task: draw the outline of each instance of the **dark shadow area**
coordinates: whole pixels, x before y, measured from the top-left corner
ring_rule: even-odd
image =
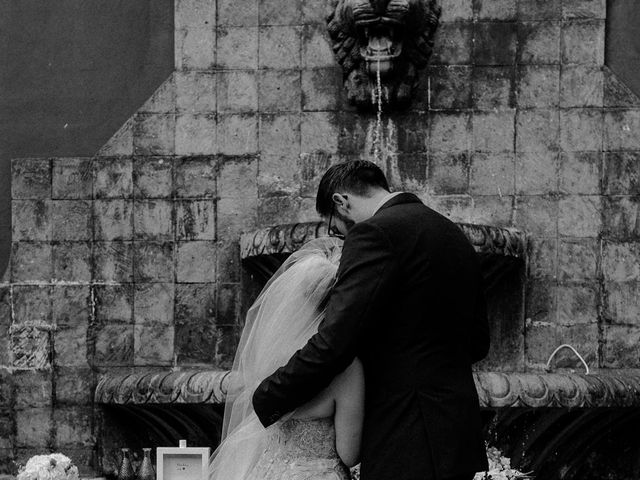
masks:
[[[10,159],[37,156],[92,156],[172,72],[174,32],[173,21],[173,0],[7,0],[0,2],[0,132],[0,279],[7,265],[11,244]]]
[[[640,96],[640,36],[637,29],[640,24],[640,3],[636,0],[607,0],[606,36],[605,41],[605,63],[616,75],[626,85],[638,96]]]

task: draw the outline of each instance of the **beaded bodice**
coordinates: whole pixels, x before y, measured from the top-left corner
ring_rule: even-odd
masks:
[[[272,441],[271,446],[279,450],[282,455],[298,458],[316,458],[335,459],[339,458],[335,446],[335,431],[333,417],[326,418],[308,420],[290,419],[281,423],[274,432],[273,443]]]

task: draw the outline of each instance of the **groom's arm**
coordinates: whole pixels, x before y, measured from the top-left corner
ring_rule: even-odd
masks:
[[[334,377],[350,365],[356,355],[359,336],[366,322],[386,300],[391,284],[395,262],[387,235],[379,228],[365,222],[352,226],[344,245],[336,283],[331,294],[324,319],[317,332],[304,347],[295,353],[286,366],[280,368],[260,384],[253,396],[253,406],[263,425],[268,426],[276,421],[283,415],[307,402],[327,387]]]

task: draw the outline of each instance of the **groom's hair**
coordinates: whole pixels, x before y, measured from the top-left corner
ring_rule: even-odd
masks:
[[[319,184],[316,201],[316,210],[322,216],[329,216],[333,209],[333,202],[332,197],[334,193],[348,192],[354,194],[362,196],[367,196],[372,188],[381,188],[389,192],[387,179],[381,169],[375,164],[369,161],[362,160],[346,162],[334,165],[327,170],[323,176]]]

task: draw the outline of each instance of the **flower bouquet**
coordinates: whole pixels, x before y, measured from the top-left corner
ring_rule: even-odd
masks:
[[[489,468],[486,472],[480,472],[475,475],[474,480],[529,480],[534,478],[528,474],[525,474],[511,467],[509,458],[504,457],[498,449],[494,447],[487,447],[487,453]]]
[[[78,469],[68,457],[59,453],[45,455],[36,455],[29,459],[25,466],[20,467],[16,480],[79,480]]]

